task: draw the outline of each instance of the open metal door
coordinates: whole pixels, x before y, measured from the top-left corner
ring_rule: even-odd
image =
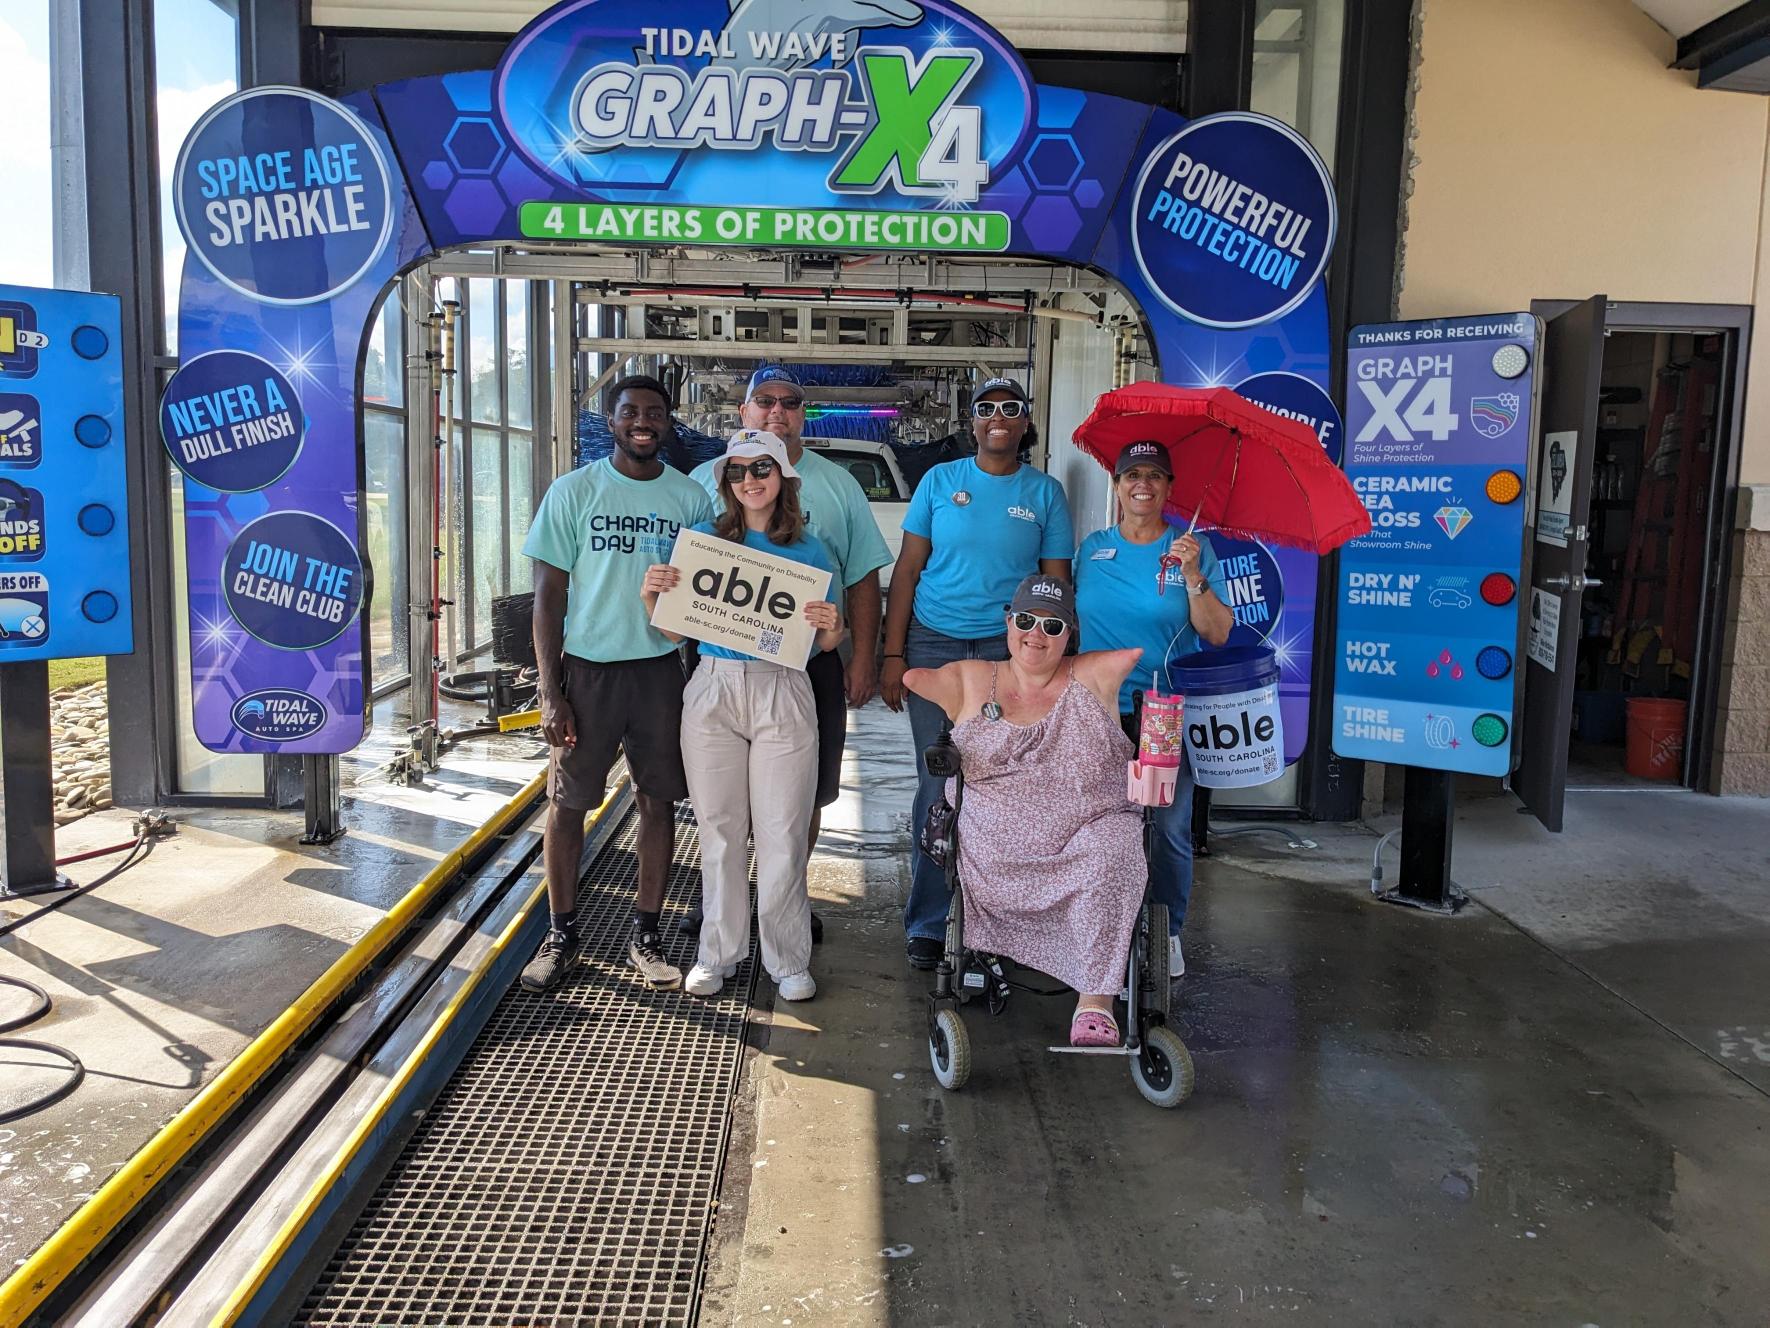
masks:
[[[1523,803],[1551,831],[1561,831],[1583,592],[1587,584],[1588,521],[1608,298],[1599,294],[1546,322],[1543,346],[1537,469],[1528,596],[1521,607],[1525,617],[1525,696],[1520,729],[1521,760],[1512,785]]]

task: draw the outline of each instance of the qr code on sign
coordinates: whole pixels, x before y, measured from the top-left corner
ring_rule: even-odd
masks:
[[[759,654],[779,656],[783,642],[783,632],[777,628],[764,627],[760,632],[757,644]]]
[[[1268,775],[1277,773],[1279,765],[1276,753],[1269,751],[1262,755],[1262,763],[1263,773]]]

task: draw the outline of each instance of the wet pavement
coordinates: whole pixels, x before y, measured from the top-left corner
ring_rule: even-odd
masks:
[[[0,938],[0,973],[38,984],[53,1000],[52,1012],[11,1035],[64,1046],[83,1060],[87,1077],[71,1097],[0,1128],[0,1271],[8,1271],[52,1234],[102,1183],[446,855],[541,769],[532,737],[512,735],[463,743],[417,788],[372,777],[351,789],[346,805],[347,835],[329,846],[302,846],[303,813],[240,809],[175,809],[178,832],[117,878]],[[0,1056],[0,1111],[65,1082],[65,1063],[37,1052],[7,1048]],[[112,808],[57,831],[61,856],[132,840],[131,811]],[[387,723],[345,764],[345,779],[359,780],[393,751],[395,724]],[[67,872],[78,883],[92,882],[123,860],[120,856],[75,864]],[[31,998],[18,988],[0,987],[0,1021],[28,1008]],[[0,903],[0,925],[33,912],[53,896]]]
[[[1180,1110],[1162,1113],[1138,1097],[1122,1061],[1049,1055],[1067,1025],[1068,1001],[1016,994],[1002,1017],[966,1007],[977,1063],[969,1086],[950,1095],[933,1083],[924,1034],[926,978],[903,965],[898,914],[907,880],[889,856],[824,867],[814,883],[831,930],[814,963],[818,1000],[768,1014],[744,1084],[702,1323],[1178,1325],[1230,1317],[1307,1324],[1765,1325],[1770,1312],[1770,1096],[1703,1048],[1587,971],[1595,950],[1563,950],[1479,903],[1452,920],[1372,902],[1363,883],[1374,836],[1356,835],[1363,852],[1319,853],[1306,871],[1280,835],[1225,842],[1225,855],[1203,865],[1189,928],[1179,1023],[1197,1061],[1198,1091]],[[1711,948],[1683,930],[1685,984],[1700,990]]]

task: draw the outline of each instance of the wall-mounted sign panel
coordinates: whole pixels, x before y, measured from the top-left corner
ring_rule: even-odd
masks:
[[[1512,314],[1359,327],[1349,336],[1345,469],[1370,512],[1373,531],[1347,545],[1341,555],[1334,698],[1334,749],[1340,756],[1500,777],[1510,772],[1518,669],[1519,617],[1539,326],[1531,315]]]
[[[120,306],[114,295],[0,286],[0,663],[129,653],[133,649],[125,438],[123,433]]]

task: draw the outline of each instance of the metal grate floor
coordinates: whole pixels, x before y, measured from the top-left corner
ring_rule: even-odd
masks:
[[[693,1321],[740,1058],[755,952],[716,1000],[646,989],[626,963],[626,941],[636,872],[634,815],[584,876],[577,906],[585,947],[559,987],[539,997],[513,986],[312,1289],[295,1322],[314,1325],[687,1325]],[[699,842],[683,812],[664,919],[666,950],[686,975],[696,942],[675,932],[675,922],[699,892]]]

